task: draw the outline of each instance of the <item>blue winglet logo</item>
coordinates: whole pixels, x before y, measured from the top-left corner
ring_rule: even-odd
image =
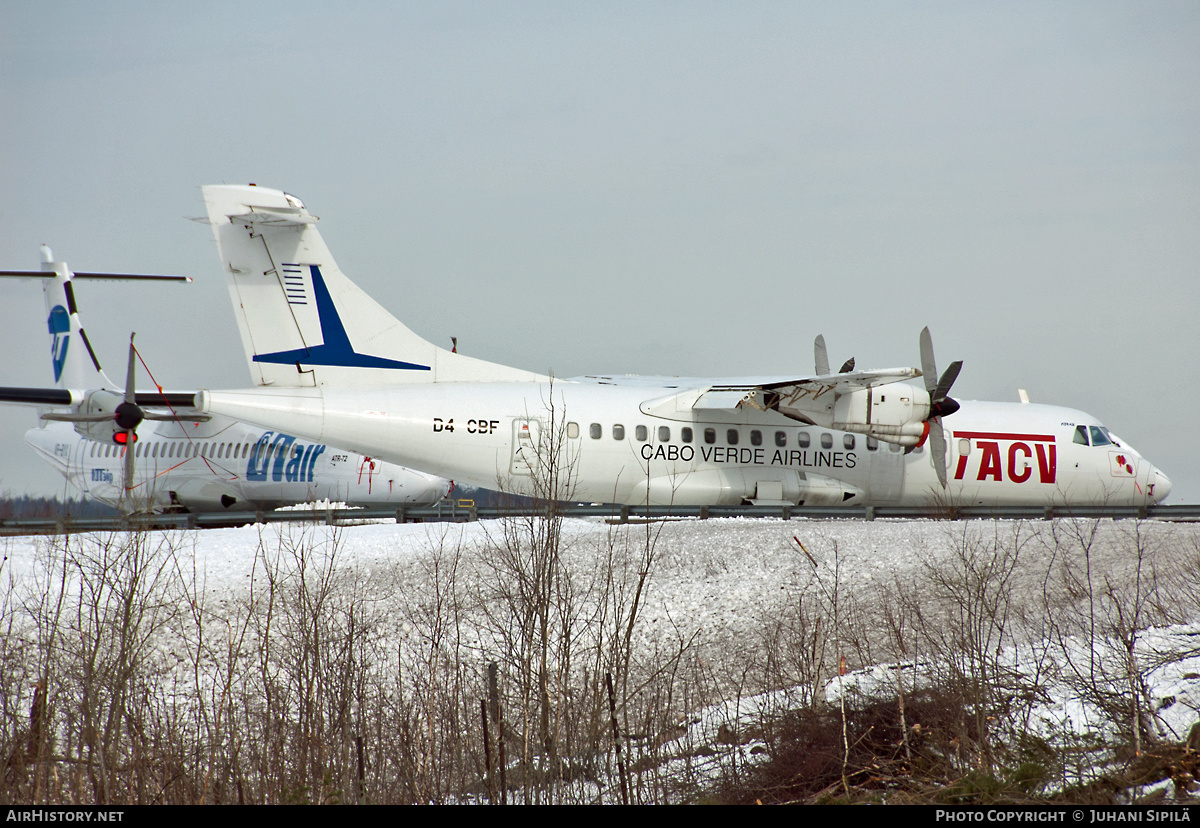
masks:
[[[279,364],[319,365],[410,370],[431,370],[428,366],[361,354],[354,350],[317,265],[309,265],[323,341],[321,345],[281,352],[255,355],[252,361]]]
[[[48,329],[53,338],[51,352],[55,381],[59,381],[61,377],[65,363],[69,343],[70,319],[67,311],[62,305],[56,305],[48,318]]]

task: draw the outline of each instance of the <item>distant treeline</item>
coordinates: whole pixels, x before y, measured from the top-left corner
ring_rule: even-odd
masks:
[[[0,498],[0,520],[20,518],[53,518],[70,516],[77,517],[105,517],[119,514],[115,509],[100,503],[83,499],[72,499],[63,500],[58,497],[4,496]]]

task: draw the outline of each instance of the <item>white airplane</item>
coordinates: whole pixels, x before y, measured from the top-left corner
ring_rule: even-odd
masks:
[[[276,426],[481,486],[499,486],[520,493],[629,504],[708,505],[744,503],[927,505],[932,501],[972,506],[1035,505],[1148,505],[1163,500],[1172,488],[1168,478],[1089,414],[1058,406],[955,401],[948,396],[959,362],[938,378],[927,329],[921,336],[922,371],[910,368],[830,373],[823,340],[817,339],[815,376],[701,379],[592,376],[563,381],[446,351],[416,336],[340,272],[302,201],[277,189],[221,185],[203,190],[256,389],[198,393],[198,410]],[[925,387],[897,383],[924,374]],[[557,469],[559,477],[548,491],[544,480]]]
[[[72,279],[126,279],[135,277],[118,274],[74,274],[44,246],[42,271],[7,271],[2,274],[41,278],[43,284],[51,344],[51,362],[59,389],[30,402],[53,404],[71,396],[70,389],[98,389],[87,396],[90,413],[43,414],[42,420],[66,419],[29,430],[24,437],[40,456],[89,498],[126,511],[183,511],[205,513],[276,507],[325,500],[358,506],[426,505],[438,502],[449,493],[449,481],[358,454],[217,416],[159,415],[156,429],[139,431],[131,454],[112,438],[127,434],[112,419],[123,395],[106,389],[117,388],[103,372],[81,324]],[[132,395],[141,406],[164,403],[155,393]],[[142,277],[185,281],[183,277]]]
[[[355,450],[472,484],[563,498],[631,504],[717,505],[746,503],[928,505],[931,501],[969,506],[1152,505],[1170,494],[1170,479],[1087,413],[1059,406],[956,401],[947,396],[961,364],[955,363],[938,379],[927,328],[921,335],[922,369],[853,370],[852,362],[831,374],[822,338],[817,339],[815,376],[705,379],[590,376],[563,381],[444,350],[414,334],[341,273],[315,226],[317,220],[298,198],[273,188],[219,185],[202,188],[256,389],[201,392],[196,396],[197,410],[282,428],[310,439],[338,442]],[[898,382],[924,375],[924,387]],[[548,491],[545,478],[556,471],[559,476]]]

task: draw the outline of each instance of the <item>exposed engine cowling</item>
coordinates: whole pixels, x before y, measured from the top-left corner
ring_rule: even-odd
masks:
[[[930,394],[923,389],[904,384],[897,384],[863,389],[839,395],[834,405],[833,420],[829,427],[835,430],[865,434],[881,441],[908,447],[919,445],[927,434],[926,420],[931,413]]]
[[[123,396],[114,392],[103,390],[97,390],[88,394],[86,400],[79,408],[79,414],[98,417],[107,415],[105,419],[94,421],[75,421],[74,426],[77,433],[86,438],[107,444],[113,444],[115,433],[127,430],[116,421],[118,407],[124,404]],[[47,417],[46,419],[59,419]]]

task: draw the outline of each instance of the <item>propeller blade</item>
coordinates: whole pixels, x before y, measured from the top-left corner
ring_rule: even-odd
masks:
[[[126,431],[124,474],[123,486],[125,495],[127,496],[132,492],[135,469],[135,456],[136,436],[134,431],[131,429]]]
[[[136,354],[133,342],[135,334],[131,334],[128,368],[123,402],[116,407],[114,419],[119,427],[127,432],[132,432],[144,420],[144,415],[136,400],[135,382],[136,378]]]
[[[131,333],[127,375],[124,393],[124,402],[131,404],[136,405],[135,392],[136,364],[136,352],[134,348],[134,341],[135,333]]]
[[[950,364],[938,381],[935,389],[932,395],[935,401],[940,401],[947,398],[950,389],[957,377],[962,367],[962,361],[958,360]]]
[[[48,421],[77,422],[104,422],[113,420],[113,415],[107,413],[89,414],[79,414],[67,412],[48,412],[40,415],[40,419]]]
[[[817,376],[825,376],[829,374],[829,363],[826,345],[823,335],[818,335],[814,341],[815,361],[815,368]]]
[[[126,496],[132,491],[135,471],[136,439],[136,428],[144,419],[143,410],[136,404],[136,353],[134,345],[135,334],[131,332],[127,376],[124,392],[124,401],[117,406],[115,419],[119,427],[125,429],[125,455],[123,488]]]
[[[957,378],[962,366],[962,360],[952,362],[942,375],[938,377],[930,332],[927,326],[922,331],[920,337],[921,365],[926,388],[930,398],[930,413],[927,421],[932,422],[938,418],[952,414],[960,408],[959,403],[948,396],[950,389]]]
[[[936,385],[938,376],[934,356],[931,335],[927,326],[920,332],[920,349],[921,367],[926,388],[932,398]]]
[[[839,370],[839,373],[848,373],[854,370],[855,364],[855,359],[852,357],[843,364]]]
[[[929,432],[927,439],[930,449],[935,472],[943,489],[947,488],[948,482],[946,463],[946,447],[944,431],[939,417],[928,420]]]

